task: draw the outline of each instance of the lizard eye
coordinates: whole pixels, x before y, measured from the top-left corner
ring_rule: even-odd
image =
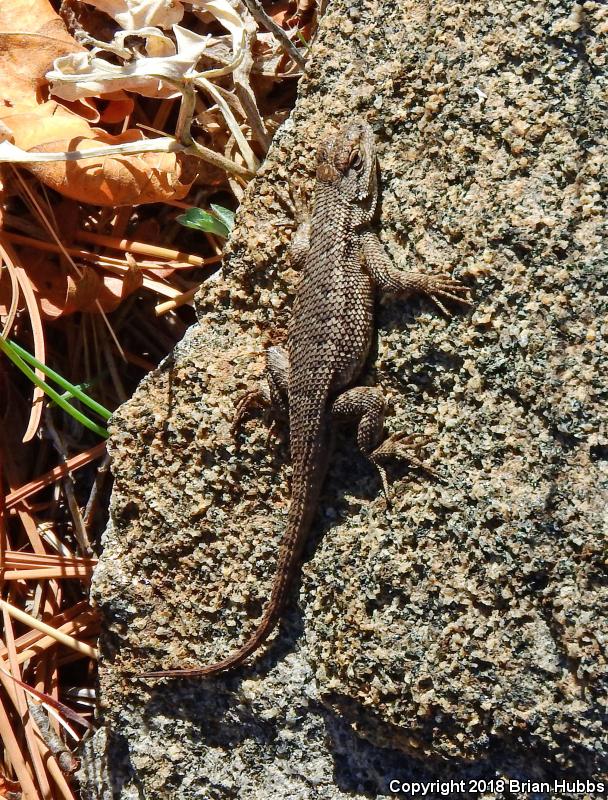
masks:
[[[349,161],[349,166],[355,169],[355,170],[359,170],[362,166],[363,162],[360,154],[358,150],[353,150],[350,156]]]

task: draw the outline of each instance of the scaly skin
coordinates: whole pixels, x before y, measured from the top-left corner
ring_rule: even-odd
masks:
[[[316,183],[308,246],[298,237],[298,250],[303,256],[303,270],[290,322],[286,349],[273,346],[267,353],[268,390],[251,391],[237,409],[237,422],[250,404],[288,406],[293,470],[291,503],[270,599],[256,630],[243,646],[224,659],[208,666],[148,672],[138,677],[206,677],[238,667],[264,643],[278,621],[300,560],[325,476],[329,446],[328,429],[331,422],[358,419],[358,445],[378,469],[387,495],[386,475],[381,461],[396,456],[431,472],[418,458],[417,451],[424,438],[397,434],[382,442],[384,403],[380,390],[370,387],[350,388],[363,369],[372,339],[375,285],[403,294],[423,293],[429,295],[445,311],[440,299],[469,303],[461,296],[467,288],[451,278],[395,270],[370,227],[378,201],[377,166],[373,132],[365,122],[356,120],[320,145],[317,157]]]

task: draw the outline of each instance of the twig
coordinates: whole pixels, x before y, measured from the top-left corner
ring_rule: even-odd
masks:
[[[192,144],[183,152],[196,156],[229,174],[240,176],[246,180],[253,178],[254,174],[251,170],[245,167],[227,159],[218,153],[201,145],[197,142],[193,140]]]
[[[66,579],[77,579],[90,580],[93,571],[93,567],[81,567],[76,568],[70,567],[54,567],[31,569],[4,570],[3,574],[4,580],[19,580]]]
[[[270,18],[263,8],[259,0],[243,0],[245,5],[255,20],[275,36],[282,48],[291,59],[297,63],[299,67],[303,70],[306,63],[304,58],[293,44],[284,30]]]
[[[113,249],[170,260],[182,261],[197,267],[204,266],[218,262],[222,257],[212,256],[205,258],[173,249],[127,239],[118,239],[114,237],[80,230],[75,233],[78,240],[97,245],[109,247]]]
[[[74,533],[79,544],[82,552],[86,556],[90,556],[93,552],[79,507],[75,497],[74,483],[70,472],[67,470],[63,478],[63,483],[65,495],[72,518],[74,529]],[[46,409],[45,420],[47,430],[54,444],[62,464],[66,465],[67,459],[66,450],[61,438],[54,425],[52,414],[49,408]]]
[[[242,156],[245,160],[248,168],[252,175],[256,172],[259,167],[259,162],[242,132],[228,104],[222,94],[213,83],[201,75],[195,79],[196,85],[203,89],[210,95],[217,105],[221,112],[230,130],[234,137]]]
[[[157,316],[161,316],[181,306],[191,302],[201,287],[200,284],[184,292],[170,300],[156,305],[154,311]]]
[[[98,467],[97,472],[86,506],[84,514],[84,523],[88,533],[90,532],[95,515],[99,505],[100,495],[104,484],[108,476],[110,461],[110,456],[106,453],[101,463]],[[131,364],[133,360],[133,355],[125,350],[125,356]],[[146,364],[145,368],[148,370],[155,366]]]
[[[4,704],[0,704],[0,734],[10,762],[21,785],[24,795],[29,798],[37,798],[39,795],[29,770],[27,766],[27,762],[21,749],[21,746],[15,735],[11,721],[5,709]]]
[[[253,65],[252,45],[255,41],[257,27],[252,17],[243,9],[240,13],[244,20],[245,33],[243,47],[243,58],[233,74],[234,90],[241,103],[245,115],[254,137],[262,146],[265,154],[269,149],[271,138],[258,108],[255,96],[250,83],[250,75]]]
[[[105,441],[86,451],[75,456],[69,459],[63,464],[54,468],[45,474],[8,494],[5,499],[5,505],[6,509],[16,505],[21,501],[27,498],[62,478],[71,471],[81,468],[97,458],[102,456],[106,450]]]
[[[98,650],[83,642],[56,629],[16,607],[1,599],[0,600],[0,608],[7,611],[8,614],[28,626],[46,634],[62,644],[90,658],[95,660],[99,658],[99,654]]]

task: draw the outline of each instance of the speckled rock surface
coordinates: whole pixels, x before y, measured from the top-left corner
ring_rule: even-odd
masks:
[[[363,798],[392,796],[390,780],[594,778],[606,773],[606,563],[608,484],[606,413],[608,352],[606,240],[606,6],[551,3],[339,2],[329,8],[293,116],[283,127],[237,218],[223,279],[210,283],[199,296],[200,323],[114,419],[112,449],[116,482],[109,530],[94,589],[107,621],[100,685],[105,733],[90,745],[83,772],[95,776],[95,755],[110,764],[105,779],[83,777],[88,797],[203,798]],[[311,189],[317,140],[354,112],[364,115],[377,132],[382,176],[381,236],[398,267],[452,273],[473,287],[474,306],[447,319],[427,301],[381,300],[377,343],[363,381],[383,385],[393,408],[386,427],[429,433],[428,459],[445,478],[443,483],[406,470],[393,469],[394,508],[387,512],[377,479],[355,449],[351,432],[341,433],[303,569],[282,626],[258,661],[225,679],[152,685],[126,678],[124,671],[211,662],[227,654],[253,630],[269,592],[289,498],[289,463],[285,435],[268,445],[264,420],[250,418],[235,443],[229,434],[233,403],[262,373],[264,344],[283,335],[297,277],[285,259],[285,181]],[[523,788],[504,792],[494,786],[470,797],[549,797]],[[580,796],[566,787],[552,797]]]

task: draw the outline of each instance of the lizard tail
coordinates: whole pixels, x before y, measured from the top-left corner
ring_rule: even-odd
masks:
[[[142,678],[190,678],[207,677],[236,668],[261,646],[271,633],[276,625],[283,608],[291,583],[299,563],[312,519],[317,506],[318,497],[325,472],[325,467],[320,451],[324,451],[326,447],[318,447],[323,437],[320,435],[307,437],[309,442],[304,443],[304,457],[294,460],[292,482],[292,495],[285,534],[281,543],[275,578],[269,601],[260,622],[250,638],[238,649],[224,659],[207,666],[182,669],[173,669],[139,673],[135,676]]]

